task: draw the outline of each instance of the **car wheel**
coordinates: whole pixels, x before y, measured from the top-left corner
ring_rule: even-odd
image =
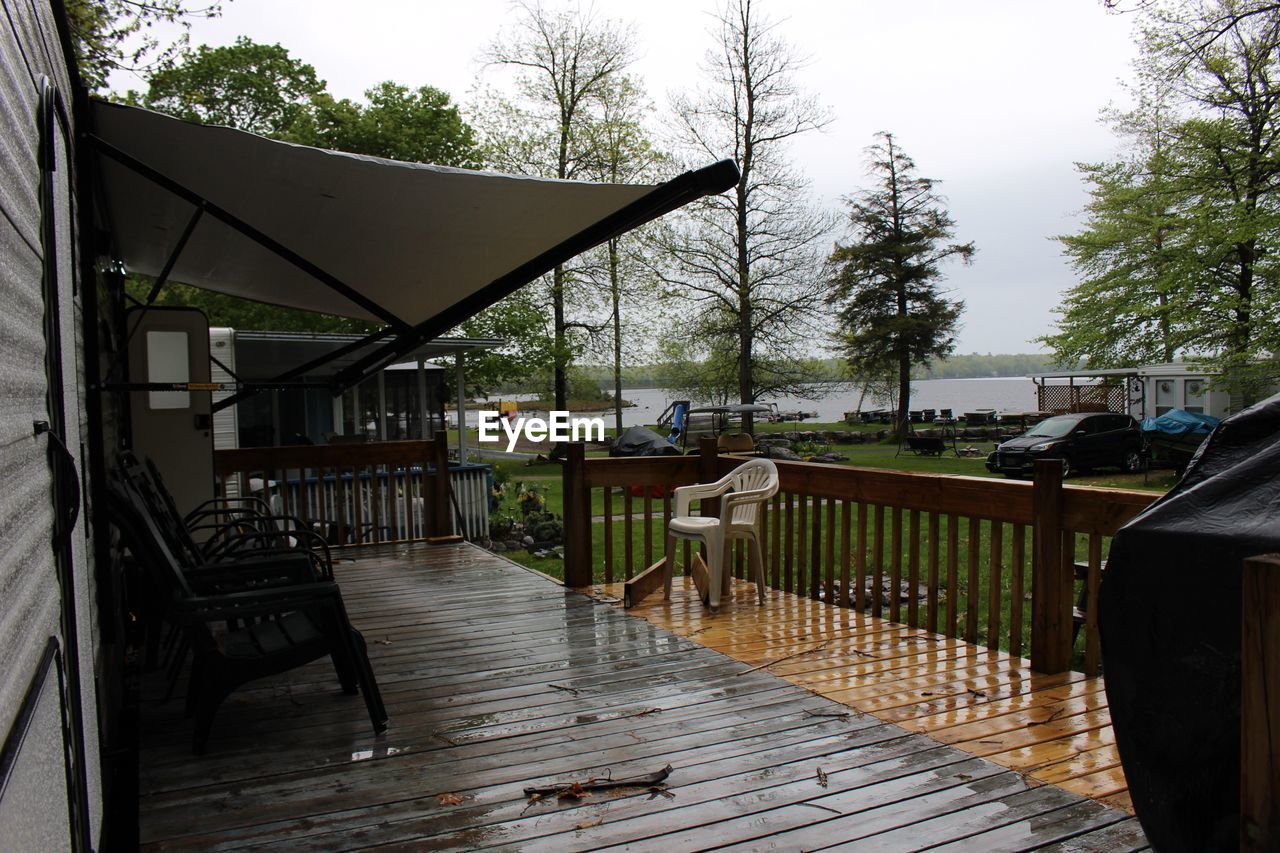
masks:
[[[1128,473],[1135,473],[1141,470],[1142,464],[1142,460],[1141,455],[1136,448],[1130,448],[1124,452],[1122,463],[1123,470]]]
[[[1072,472],[1072,467],[1069,459],[1065,457],[1061,459],[1062,471],[1062,476],[1064,480],[1069,477]]]

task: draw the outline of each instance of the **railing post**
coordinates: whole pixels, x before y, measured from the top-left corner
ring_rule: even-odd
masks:
[[[1280,676],[1280,555],[1266,555],[1244,560],[1242,594],[1240,851],[1259,851],[1280,849],[1280,812],[1275,799],[1280,786],[1280,698]]]
[[[1072,589],[1074,581],[1074,569],[1070,560],[1064,560],[1062,518],[1063,511],[1062,468],[1058,460],[1036,460],[1034,471],[1033,498],[1033,532],[1031,655],[1032,670],[1049,675],[1070,669],[1072,639]]]
[[[585,482],[585,445],[580,442],[567,443],[565,462],[562,470],[565,547],[565,586],[570,587],[586,587],[593,583],[593,573],[589,560],[591,532],[592,528],[588,498],[589,492]]]
[[[453,509],[451,503],[451,489],[449,469],[447,435],[442,433],[433,439],[432,455],[436,474],[432,482],[432,518],[433,536],[446,536],[452,532]]]

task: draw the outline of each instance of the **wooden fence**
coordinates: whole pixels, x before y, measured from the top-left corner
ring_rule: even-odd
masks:
[[[457,530],[446,442],[443,436],[434,440],[234,449],[214,451],[214,466],[224,494],[259,495],[277,512],[297,516],[321,530],[334,546],[420,540],[453,534]]]
[[[1059,463],[1038,466],[1034,483],[971,477],[897,472],[777,460],[781,489],[762,514],[760,531],[767,581],[770,587],[861,609],[894,621],[1020,655],[1029,645],[1032,668],[1048,674],[1070,669],[1075,645],[1075,605],[1080,604],[1084,671],[1095,675],[1101,667],[1096,600],[1102,568],[1104,539],[1153,501],[1149,493],[1063,485]],[[699,456],[628,459],[586,459],[581,445],[571,445],[564,471],[567,586],[586,586],[600,575],[607,582],[628,580],[662,557],[662,536],[672,512],[672,487],[716,480],[745,459],[716,453],[713,440]],[[744,578],[746,565],[740,542],[731,564],[736,576]],[[593,531],[592,516],[599,508],[603,530]]]

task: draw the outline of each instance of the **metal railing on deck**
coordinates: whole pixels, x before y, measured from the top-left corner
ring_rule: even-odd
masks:
[[[893,621],[1022,656],[1029,647],[1033,669],[1050,674],[1070,669],[1078,632],[1083,634],[1083,670],[1094,675],[1102,668],[1096,602],[1104,540],[1153,501],[1151,494],[1063,485],[1058,463],[1044,463],[1032,483],[960,476],[910,473],[778,460],[780,491],[762,514],[759,532],[769,587],[864,610]],[[586,460],[581,445],[571,445],[564,473],[567,586],[586,586],[599,576],[606,582],[632,579],[662,558],[664,531],[672,513],[671,489],[679,485],[716,480],[746,458],[716,454],[713,440],[702,445],[702,456]],[[747,577],[745,554],[739,541],[730,563],[736,577]],[[593,513],[604,517],[597,530],[590,522]],[[701,512],[715,514],[714,504]]]
[[[449,465],[444,437],[429,441],[407,441],[358,444],[250,448],[214,451],[215,469],[223,494],[258,495],[276,511],[299,517],[321,532],[334,546],[421,540],[455,533],[476,539],[488,533],[489,465]]]

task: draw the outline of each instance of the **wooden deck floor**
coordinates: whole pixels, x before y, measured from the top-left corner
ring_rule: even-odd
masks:
[[[1055,676],[1032,676],[1028,661],[854,611],[773,590],[765,607],[756,606],[755,584],[734,580],[733,599],[714,617],[700,603],[689,579],[677,578],[670,603],[664,602],[660,590],[626,612],[751,665],[768,665],[767,670],[817,694],[1077,794],[1133,812],[1111,725],[1103,680],[1071,673]],[[622,585],[596,587],[596,594],[620,598]]]
[[[217,717],[206,757],[192,757],[180,700],[144,699],[140,811],[143,843],[151,849],[347,849],[351,848],[565,850],[623,847],[640,850],[880,848],[960,845],[985,849],[1142,849],[1146,844],[1136,821],[1120,811],[1027,778],[972,754],[843,706],[587,596],[578,595],[469,544],[362,557],[338,571],[352,620],[364,631],[392,720],[388,734],[373,736],[360,698],[341,696],[326,661],[233,695]],[[529,803],[524,786],[653,772],[670,764],[669,796],[634,789],[607,795]]]

